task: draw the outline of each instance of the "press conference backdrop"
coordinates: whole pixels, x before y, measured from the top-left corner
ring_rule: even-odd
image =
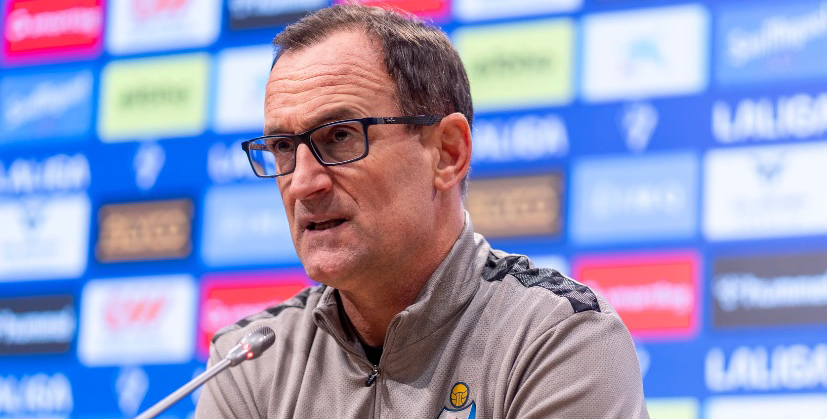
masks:
[[[599,290],[614,304],[635,338],[651,417],[656,419],[729,418],[792,419],[827,417],[827,14],[827,1],[673,0],[400,0],[386,2],[430,19],[450,34],[468,69],[476,111],[471,183],[467,204],[476,227],[497,247],[528,255]],[[275,181],[254,178],[239,143],[261,133],[264,90],[273,51],[269,41],[287,23],[329,1],[294,0],[4,0],[0,70],[0,417],[130,418],[204,369],[210,337],[222,326],[287,297],[309,284],[293,249]],[[175,406],[165,417],[189,417],[198,395]]]

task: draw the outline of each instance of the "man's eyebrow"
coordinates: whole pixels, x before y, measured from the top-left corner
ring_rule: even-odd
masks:
[[[330,122],[342,120],[359,118],[364,116],[350,108],[343,107],[332,109],[309,119],[306,126],[299,132],[304,132],[308,130]],[[281,135],[279,134],[293,135],[288,130],[284,130],[277,126],[265,127],[264,135]]]

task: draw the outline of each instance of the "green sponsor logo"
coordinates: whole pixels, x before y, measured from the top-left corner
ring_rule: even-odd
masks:
[[[206,123],[207,93],[209,70],[209,58],[207,54],[198,53],[159,58],[141,59],[111,62],[103,71],[98,132],[103,141],[121,141],[138,139],[197,135],[203,132]]]
[[[646,403],[648,412],[651,419],[698,419],[698,403],[696,399],[690,398],[647,398]]]
[[[573,92],[572,67],[574,28],[571,19],[554,19],[527,23],[498,25],[459,29],[454,34],[454,41],[460,53],[469,76],[475,108],[484,109],[495,109],[565,104],[571,101]]]

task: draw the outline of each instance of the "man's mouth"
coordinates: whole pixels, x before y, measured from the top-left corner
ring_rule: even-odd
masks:
[[[325,230],[336,227],[340,225],[346,221],[345,219],[334,219],[318,222],[312,222],[308,224],[307,229],[313,231],[320,231]]]

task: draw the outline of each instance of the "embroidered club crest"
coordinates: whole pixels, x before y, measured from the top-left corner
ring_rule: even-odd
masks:
[[[450,403],[453,408],[443,407],[437,419],[476,419],[476,408],[475,401],[468,402],[470,390],[466,383],[458,382],[452,388],[450,396]]]

